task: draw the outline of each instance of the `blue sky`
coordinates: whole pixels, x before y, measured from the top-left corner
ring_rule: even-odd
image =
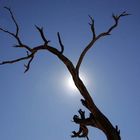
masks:
[[[20,27],[20,36],[24,42],[32,47],[34,47],[42,43],[39,33],[35,29],[34,25],[43,26],[47,37],[51,40],[50,44],[57,48],[59,47],[56,34],[59,30],[63,39],[65,46],[64,54],[70,58],[74,64],[77,62],[78,57],[85,46],[87,45],[91,38],[88,14],[95,18],[96,32],[99,33],[106,30],[113,22],[111,17],[112,13],[119,13],[126,10],[133,15],[126,17],[120,20],[120,25],[113,31],[111,36],[105,38],[97,42],[93,48],[88,53],[84,60],[81,68],[81,72],[84,76],[86,80],[85,83],[92,96],[94,101],[101,110],[110,120],[114,126],[117,124],[121,130],[121,134],[122,140],[131,140],[140,139],[139,129],[140,130],[140,76],[140,39],[139,34],[140,26],[140,7],[139,9],[140,2],[137,0],[132,1],[128,0],[44,0],[36,1],[30,0],[2,0],[0,3],[0,26],[8,29],[13,32],[15,28],[10,18],[9,14],[3,8],[3,6],[8,6],[13,10]],[[82,107],[80,101],[81,97],[79,92],[72,90],[68,85],[68,79],[70,76],[63,64],[54,56],[48,52],[40,52],[36,57],[32,64],[29,72],[24,74],[24,65],[26,62],[17,63],[12,65],[8,65],[0,66],[0,139],[5,140],[57,140],[62,139],[70,140],[71,131],[78,129],[78,126],[71,122],[73,115],[77,114],[77,110]],[[1,32],[0,35],[0,60],[6,60],[19,57],[26,53],[22,50],[13,48],[12,45],[16,44],[16,40]],[[89,138],[104,140],[106,139],[103,133],[93,128],[89,128],[90,130]]]

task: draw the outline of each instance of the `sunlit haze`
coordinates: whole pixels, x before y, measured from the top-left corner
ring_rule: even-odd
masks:
[[[64,85],[65,83],[68,88],[68,90],[71,90],[70,94],[72,94],[76,95],[75,92],[78,92],[79,92],[76,86],[75,85],[73,80],[71,76],[70,75],[68,76],[65,77]],[[80,73],[80,77],[84,84],[87,85],[88,85],[88,79],[87,81],[88,77],[86,77],[85,78],[84,73]],[[79,94],[80,93],[78,93],[78,94]]]

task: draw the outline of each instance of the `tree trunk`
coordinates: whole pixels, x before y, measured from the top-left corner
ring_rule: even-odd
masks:
[[[96,124],[95,123],[96,128],[100,129],[105,134],[107,138],[107,140],[121,140],[120,134],[120,130],[118,130],[118,126],[115,127],[117,128],[113,127],[113,126],[109,120],[107,118],[97,107],[93,101],[89,93],[84,84],[77,73],[75,76],[73,73],[72,77],[73,75],[73,79],[76,86],[83,97],[88,104],[89,105],[85,106],[94,116]]]

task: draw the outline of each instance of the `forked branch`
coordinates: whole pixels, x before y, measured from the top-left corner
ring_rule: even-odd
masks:
[[[80,108],[78,112],[80,115],[80,116],[75,115],[73,116],[73,120],[76,124],[80,124],[88,126],[92,126],[96,127],[96,121],[92,113],[89,114],[89,117],[86,118],[85,115],[85,111],[82,111]]]
[[[44,34],[43,28],[44,27],[40,28],[39,27],[35,25],[36,28],[39,32],[46,46],[50,41],[48,40],[47,40]]]
[[[12,60],[9,60],[0,62],[0,65],[9,64],[15,63],[23,60],[28,60],[28,63],[24,65],[25,67],[25,71],[23,72],[27,72],[30,68],[30,65],[32,61],[33,60],[36,53],[40,50],[47,50],[54,54],[55,55],[59,57],[59,59],[60,59],[64,62],[67,67],[68,63],[72,65],[72,66],[74,70],[74,67],[72,63],[68,58],[63,55],[62,54],[64,50],[64,46],[61,39],[59,32],[57,33],[58,39],[61,49],[60,51],[55,48],[48,45],[48,44],[50,41],[45,37],[44,33],[43,28],[41,28],[35,25],[36,28],[39,32],[41,37],[44,42],[44,44],[42,45],[37,46],[33,48],[30,47],[22,43],[21,39],[20,41],[19,32],[19,27],[13,13],[12,12],[10,8],[6,7],[5,7],[9,12],[11,16],[12,20],[14,23],[16,27],[16,29],[15,33],[11,32],[8,30],[4,29],[0,27],[0,31],[4,32],[10,35],[16,39],[18,43],[18,44],[13,46],[13,47],[20,48],[24,48],[26,50],[27,54],[27,56],[26,56]]]
[[[96,34],[95,29],[94,20],[89,14],[89,17],[91,21],[92,22],[88,24],[90,25],[93,36],[93,38],[96,38]]]
[[[1,28],[0,29],[2,31],[9,34],[15,38],[16,38],[16,39],[18,43],[18,44],[22,46],[23,45],[19,37],[19,27],[13,14],[10,8],[6,7],[3,7],[8,10],[14,23],[16,27],[16,31],[17,32],[13,33],[5,29]]]
[[[19,58],[13,60],[5,61],[0,62],[0,65],[9,64],[15,63],[23,60],[29,60],[27,64],[28,65],[24,65],[25,67],[25,71],[23,72],[27,72],[29,70],[30,66],[31,63],[34,57],[34,53],[29,54],[31,55],[28,54],[27,56]]]
[[[126,16],[131,15],[125,12],[127,11],[125,11],[123,12],[119,15],[116,15],[112,14],[112,16],[115,22],[106,32],[103,32],[98,35],[97,38],[98,39],[105,36],[110,35],[110,33],[111,33],[113,29],[115,29],[118,25],[120,18]]]
[[[3,8],[7,9],[10,13],[11,17],[16,26],[16,34],[14,35],[18,36],[19,31],[19,27],[12,12],[10,8],[6,7]]]
[[[87,118],[85,118],[85,111],[82,111],[82,109],[78,109],[80,110],[78,111],[80,115],[81,116],[74,115],[73,117],[73,121],[77,124],[79,124],[79,129],[76,133],[76,131],[72,131],[72,135],[71,136],[72,138],[76,137],[83,138],[84,137],[88,139],[86,140],[89,140],[88,135],[88,127],[86,126],[90,126],[98,128],[96,124],[96,121],[93,115],[93,114],[90,113],[90,116]]]
[[[8,10],[11,16],[12,20],[14,23],[16,27],[16,29],[15,33],[9,31],[0,27],[0,31],[4,32],[10,35],[16,39],[18,43],[18,45],[13,46],[15,47],[24,48],[31,52],[30,46],[29,48],[27,45],[23,44],[19,36],[19,27],[15,18],[10,8],[6,7],[3,7]]]
[[[100,33],[98,36],[96,36],[94,24],[94,21],[92,17],[90,16],[89,15],[91,22],[89,25],[91,26],[91,30],[93,35],[92,40],[90,42],[85,48],[82,52],[78,60],[76,67],[77,73],[79,73],[79,69],[84,58],[86,54],[91,47],[93,47],[94,43],[100,38],[106,36],[111,34],[109,33],[111,33],[113,29],[115,29],[118,25],[120,18],[126,16],[131,15],[129,14],[124,11],[125,12],[123,12],[119,15],[115,15],[113,14],[112,16],[115,22],[109,29],[105,32]]]
[[[98,35],[96,34],[94,24],[94,20],[90,15],[89,17],[91,21],[91,23],[89,23],[92,34],[92,39],[82,52],[78,60],[76,67],[73,64],[65,55],[63,55],[64,50],[64,46],[61,39],[59,32],[57,34],[58,39],[61,50],[57,50],[59,49],[53,47],[48,44],[50,42],[46,37],[44,34],[43,28],[36,26],[37,31],[38,30],[43,41],[43,45],[39,45],[35,47],[32,48],[22,43],[19,36],[19,27],[16,21],[12,12],[9,8],[5,7],[10,13],[12,20],[14,23],[16,27],[16,32],[14,33],[0,27],[0,31],[2,31],[12,36],[16,39],[18,43],[15,47],[21,48],[25,49],[27,53],[26,56],[12,60],[0,62],[0,65],[9,64],[15,63],[23,60],[27,60],[28,61],[26,65],[24,65],[25,67],[25,72],[27,72],[30,68],[31,62],[32,62],[34,58],[36,53],[41,50],[46,50],[50,52],[56,56],[64,63],[71,75],[75,84],[79,90],[79,91],[84,99],[81,99],[82,104],[90,111],[90,114],[88,118],[85,118],[85,112],[80,109],[79,111],[80,117],[76,115],[74,115],[73,120],[75,123],[79,125],[79,131],[73,131],[72,137],[77,137],[81,138],[82,137],[86,137],[88,140],[88,130],[87,126],[90,126],[98,128],[103,131],[106,135],[108,140],[120,140],[120,131],[117,125],[115,129],[112,124],[110,122],[104,115],[96,106],[91,97],[86,87],[78,75],[80,66],[83,60],[83,59],[88,51],[93,46],[96,41],[102,37],[109,35],[112,31],[114,29],[118,26],[119,21],[121,17],[129,15],[125,12],[124,12],[119,15],[115,15],[113,14],[112,16],[115,22],[107,31],[103,32]]]
[[[26,50],[27,54],[27,56],[26,56],[12,60],[4,61],[0,62],[0,65],[9,64],[15,63],[23,60],[29,60],[27,64],[28,65],[24,65],[25,67],[25,71],[23,72],[27,72],[29,70],[30,66],[31,63],[34,57],[34,55],[36,52],[37,51],[33,51],[35,50],[31,48],[26,45],[24,45],[20,39],[19,34],[19,27],[17,22],[10,8],[6,7],[3,7],[8,10],[11,16],[12,20],[14,23],[16,27],[16,29],[15,33],[9,31],[0,27],[0,31],[2,31],[10,35],[16,39],[18,43],[18,45],[14,45],[13,47],[20,48],[24,48]]]

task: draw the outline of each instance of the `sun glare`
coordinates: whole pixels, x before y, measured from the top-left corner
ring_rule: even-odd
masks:
[[[74,83],[72,79],[72,77],[68,77],[67,82],[68,88],[73,91],[75,92],[78,91],[77,88]]]
[[[74,83],[74,82],[71,76],[70,75],[68,76],[67,77],[65,82],[67,83],[65,83],[68,88],[73,92],[71,93],[75,92],[78,92],[78,90],[75,84]],[[80,74],[80,77],[85,84],[87,84],[87,81],[84,75],[82,74]]]

